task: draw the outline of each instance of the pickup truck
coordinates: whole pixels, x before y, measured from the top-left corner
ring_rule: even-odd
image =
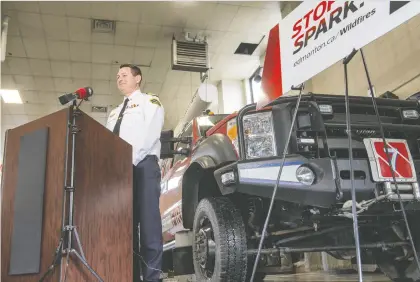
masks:
[[[349,97],[349,105],[352,129],[350,133],[346,130],[345,96],[339,95],[309,94],[302,96],[281,176],[277,179],[298,96],[280,97],[262,109],[256,110],[255,104],[245,106],[237,113],[229,115],[203,115],[190,122],[176,139],[171,131],[162,134],[162,177],[160,210],[162,219],[164,243],[164,270],[175,275],[195,274],[197,281],[247,281],[252,270],[274,187],[278,180],[278,187],[259,262],[259,269],[272,265],[282,265],[288,260],[296,260],[297,255],[308,252],[325,252],[338,259],[354,260],[356,253],[353,226],[349,151],[352,150],[361,254],[362,259],[374,260],[380,269],[393,281],[419,281],[420,275],[406,228],[409,226],[416,250],[420,250],[420,225],[416,223],[420,215],[420,195],[418,178],[420,171],[420,107],[419,102],[377,98],[377,106],[395,173],[397,185],[393,182],[371,97]],[[402,215],[402,206],[407,214],[407,224]],[[347,134],[351,135],[351,147]]]

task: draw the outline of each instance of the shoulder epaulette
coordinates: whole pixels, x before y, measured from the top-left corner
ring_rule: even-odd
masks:
[[[158,95],[153,93],[146,93],[146,94],[151,96],[158,97]]]
[[[151,103],[159,106],[160,107],[161,107],[161,103],[158,98],[159,97],[154,97],[150,99],[150,101]]]

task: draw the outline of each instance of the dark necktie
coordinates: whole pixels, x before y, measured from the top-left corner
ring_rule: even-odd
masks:
[[[123,106],[119,114],[117,121],[113,130],[113,133],[119,135],[120,129],[121,124],[123,115],[126,108],[127,104],[129,100],[127,97],[124,102]]]

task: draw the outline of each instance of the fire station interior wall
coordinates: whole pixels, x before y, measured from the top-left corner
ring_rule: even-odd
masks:
[[[250,79],[244,79],[242,82],[244,88],[246,104],[250,104],[254,101],[253,100],[251,89],[251,86],[249,80]]]
[[[420,58],[420,14],[364,47],[363,50],[367,64],[368,69],[374,89],[375,96],[378,96],[388,91],[398,95],[400,99],[404,99],[411,95],[420,91],[420,70],[419,66]],[[344,94],[345,90],[344,85],[344,70],[342,62],[340,61],[312,78],[306,89],[315,93],[336,94]],[[349,91],[349,95],[368,96],[368,85],[360,53],[360,51],[353,59],[348,66]]]
[[[209,108],[211,110],[215,113],[220,114],[229,114],[239,110],[241,108],[246,105],[247,100],[245,91],[244,82],[243,80],[221,80],[217,86],[218,90],[218,99],[211,104]]]
[[[245,97],[245,93],[242,81],[238,80],[222,80],[221,85],[222,83],[223,106],[223,113],[231,113],[240,110],[246,103]]]
[[[222,85],[220,81],[217,85],[218,95],[217,100],[213,101],[208,108],[208,109],[217,114],[222,113],[223,111],[223,102]]]
[[[3,132],[2,123],[2,118],[3,112],[2,114],[3,102],[1,98],[0,103],[0,130],[1,134],[0,143],[0,159],[2,163],[3,157],[3,149],[4,151],[3,145],[3,141],[5,137],[5,133]],[[1,172],[0,174],[1,176]]]
[[[3,162],[3,150],[4,152],[3,143],[4,145],[3,141],[5,137],[5,135],[2,128],[2,112],[3,102],[4,101],[0,100],[0,131],[1,135],[0,142],[0,164],[4,163]],[[1,189],[1,184],[2,166],[0,169],[0,196],[2,192]]]

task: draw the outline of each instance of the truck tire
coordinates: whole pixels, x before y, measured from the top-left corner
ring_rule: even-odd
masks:
[[[193,227],[193,263],[197,281],[208,281],[217,282],[221,281],[242,282],[246,280],[247,272],[247,244],[245,228],[240,212],[228,198],[220,197],[216,198],[205,198],[201,200],[197,207],[194,218]]]

